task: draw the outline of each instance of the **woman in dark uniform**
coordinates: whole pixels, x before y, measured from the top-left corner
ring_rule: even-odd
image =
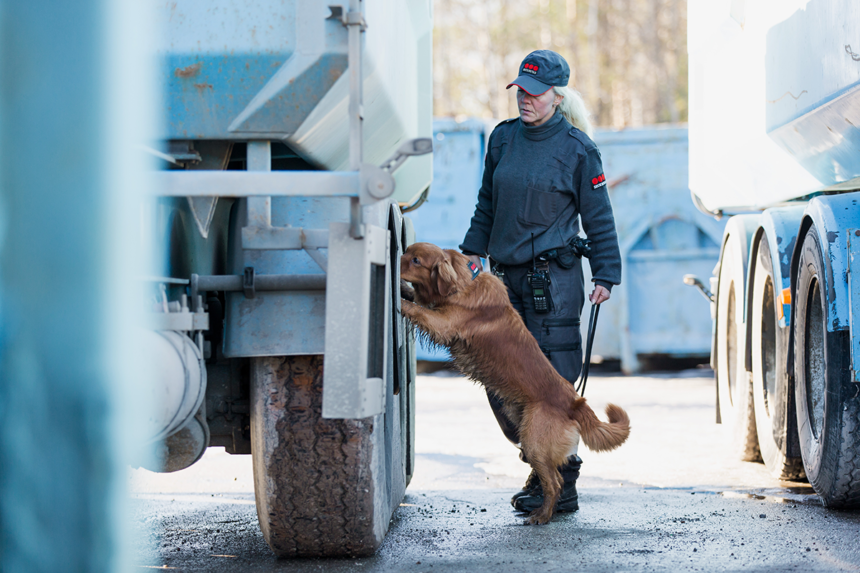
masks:
[[[459,249],[480,267],[480,257],[490,257],[493,271],[505,282],[511,301],[557,371],[573,384],[581,372],[583,352],[579,327],[585,292],[581,260],[572,244],[579,231],[579,220],[591,244],[590,263],[594,286],[589,298],[594,305],[609,300],[612,285],[621,283],[621,261],[613,215],[599,151],[590,137],[592,131],[582,97],[567,86],[571,70],[565,60],[554,51],[540,50],[527,55],[520,66],[519,77],[506,87],[516,86],[519,117],[501,122],[490,135],[483,179],[471,225]],[[579,502],[575,486],[582,460],[574,453],[560,469],[565,484],[555,511],[577,511]],[[523,489],[513,497],[512,503],[517,510],[531,511],[543,504],[543,494],[534,471]],[[504,416],[499,399],[489,394],[490,403],[503,432],[512,443],[520,444],[516,427]]]

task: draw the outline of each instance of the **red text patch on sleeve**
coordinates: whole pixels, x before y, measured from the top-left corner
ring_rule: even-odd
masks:
[[[600,175],[596,177],[591,180],[593,187],[593,189],[596,189],[606,184],[605,176],[604,174],[600,174]]]

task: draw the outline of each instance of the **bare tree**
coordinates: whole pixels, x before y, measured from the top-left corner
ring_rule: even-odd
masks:
[[[571,66],[571,86],[582,93],[598,125],[620,128],[656,123],[687,121],[686,0],[437,0],[435,6],[434,58],[435,74],[434,101],[436,115],[459,116],[468,115],[499,119],[516,115],[515,96],[504,87],[516,76],[520,61],[533,49],[552,49],[563,55]]]

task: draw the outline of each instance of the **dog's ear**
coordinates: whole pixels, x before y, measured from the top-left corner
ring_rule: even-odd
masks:
[[[457,291],[457,275],[452,265],[449,257],[446,255],[433,267],[431,277],[435,279],[438,293],[443,297],[447,297]]]

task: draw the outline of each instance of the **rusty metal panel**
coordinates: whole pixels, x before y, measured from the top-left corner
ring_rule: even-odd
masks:
[[[228,293],[225,321],[224,352],[226,356],[261,356],[324,354],[325,314],[325,291],[307,291],[303,292],[273,292],[259,293],[254,299],[246,299],[242,293]],[[326,228],[331,220],[348,220],[349,199],[327,198],[277,198],[272,204],[272,223],[277,226],[309,227],[314,229]],[[253,267],[258,275],[284,274],[308,275],[320,273],[320,268],[305,251],[273,251],[245,250],[240,247],[240,233],[234,233],[231,239],[232,272],[239,275],[245,267]],[[246,208],[243,204],[238,206],[234,215],[233,229],[245,226]]]
[[[158,38],[160,105],[164,120],[162,138],[170,140],[281,140],[314,166],[331,170],[349,169],[347,115],[349,89],[347,29],[338,18],[330,18],[329,0],[179,0],[158,5],[157,14],[163,32]],[[365,162],[380,165],[407,139],[431,136],[432,112],[431,48],[432,7],[430,0],[365,0],[362,5],[369,28],[363,35],[364,123]],[[397,171],[395,200],[408,202],[425,189],[431,181],[432,165],[429,157],[413,159]]]

